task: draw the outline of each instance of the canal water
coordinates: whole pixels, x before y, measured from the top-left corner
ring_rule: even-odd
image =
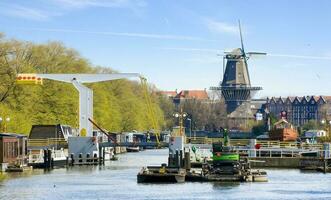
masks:
[[[0,180],[0,200],[10,200],[19,199],[30,200],[40,199],[51,200],[74,199],[117,199],[121,200],[136,199],[246,199],[331,199],[331,174],[315,173],[304,173],[297,170],[292,170],[268,169],[269,182],[265,183],[229,183],[225,184],[215,183],[192,183],[170,184],[137,184],[136,180],[136,176],[141,167],[148,165],[159,165],[162,163],[166,163],[168,150],[164,149],[160,150],[148,150],[137,153],[128,153],[119,155],[119,161],[109,161],[103,166],[79,166],[71,168],[54,169],[48,172],[41,170],[36,170],[22,174],[9,174],[5,180]]]

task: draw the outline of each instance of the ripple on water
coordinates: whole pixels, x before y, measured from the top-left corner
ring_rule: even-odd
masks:
[[[137,184],[136,180],[136,176],[141,167],[148,165],[158,165],[167,162],[167,150],[149,150],[138,153],[129,153],[119,155],[119,160],[106,162],[105,166],[84,166],[65,169],[56,169],[46,173],[42,170],[34,170],[31,174],[9,178],[0,183],[0,199],[24,199],[28,200],[41,199],[53,200],[64,199],[169,199],[247,199],[331,199],[331,174],[313,173],[300,172],[299,170],[287,170],[267,169],[269,178],[269,182],[265,183],[193,183],[171,184]]]

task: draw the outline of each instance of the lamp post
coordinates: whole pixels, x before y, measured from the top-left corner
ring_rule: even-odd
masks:
[[[180,129],[179,133],[181,137],[183,135],[182,131],[183,123],[183,119],[187,117],[187,113],[183,112],[183,109],[181,108],[179,113],[177,112],[173,114],[173,116],[179,119],[179,123]]]
[[[190,125],[189,128],[190,128],[189,131],[190,139],[192,137],[191,133],[192,127],[191,121],[193,121],[189,118],[186,119],[188,120]]]

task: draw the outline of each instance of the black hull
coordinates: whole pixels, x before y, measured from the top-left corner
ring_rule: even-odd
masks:
[[[157,174],[138,174],[137,177],[137,182],[140,183],[178,183],[185,182],[185,176],[179,175],[173,175],[165,174],[167,175]]]
[[[65,167],[67,165],[67,161],[65,160],[57,160],[53,162],[53,167]],[[46,168],[46,164],[44,163],[28,163],[28,166],[32,166],[34,168]]]

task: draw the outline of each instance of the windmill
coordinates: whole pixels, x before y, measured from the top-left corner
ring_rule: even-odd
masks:
[[[227,111],[228,117],[237,121],[236,126],[240,125],[246,122],[248,118],[253,118],[253,114],[251,110],[250,103],[251,99],[256,92],[262,89],[261,87],[252,87],[249,74],[247,61],[251,56],[258,55],[266,55],[266,53],[256,52],[245,52],[242,34],[240,20],[239,23],[239,30],[240,34],[241,48],[236,48],[229,52],[224,52],[223,59],[223,79],[218,87],[211,87],[210,89],[218,92],[224,99],[227,107]]]

